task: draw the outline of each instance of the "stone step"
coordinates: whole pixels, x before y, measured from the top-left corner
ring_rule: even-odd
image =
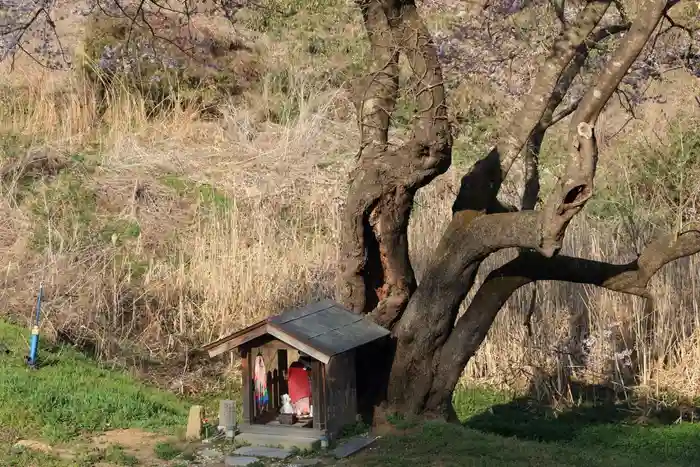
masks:
[[[239,448],[233,452],[234,455],[259,457],[281,459],[285,459],[291,456],[292,453],[290,449],[283,449],[264,446],[246,446]]]
[[[300,450],[312,450],[320,447],[320,439],[313,437],[290,436],[269,434],[249,433],[244,433],[236,434],[235,441],[247,443],[253,446],[274,447],[280,447],[284,449],[289,449],[296,448]]]
[[[246,466],[258,463],[259,459],[255,457],[245,456],[226,456],[224,465],[225,467]]]

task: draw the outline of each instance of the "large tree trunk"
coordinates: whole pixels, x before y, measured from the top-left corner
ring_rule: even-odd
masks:
[[[663,0],[645,0],[634,22],[595,30],[612,2],[591,0],[572,23],[567,23],[540,70],[529,98],[508,124],[495,148],[465,175],[453,207],[453,215],[418,286],[409,258],[407,229],[415,192],[449,168],[452,143],[439,62],[429,35],[412,0],[358,0],[372,48],[373,70],[358,87],[357,107],[362,146],[350,182],[342,244],[342,300],[356,312],[369,314],[374,320],[392,330],[393,348],[378,350],[377,360],[386,362],[374,374],[366,371],[368,394],[399,412],[454,418],[450,397],[465,366],[482,342],[504,302],[519,287],[536,280],[560,280],[591,283],[646,297],[646,284],[653,273],[666,262],[700,250],[700,237],[694,230],[672,241],[662,240],[632,264],[619,266],[557,256],[568,224],[591,197],[598,156],[594,128],[598,115],[651,35],[668,5]],[[534,210],[539,188],[536,157],[547,129],[572,112],[571,152],[566,170],[541,210]],[[554,114],[575,77],[580,71],[590,49],[614,33],[630,29],[596,81],[578,104]],[[418,103],[411,140],[397,149],[388,147],[388,132],[398,90],[399,55],[404,54],[413,73],[410,85]],[[504,180],[525,146],[528,170],[527,185],[520,207],[504,206],[497,198]],[[478,291],[464,315],[458,318],[461,304],[473,286],[477,270],[486,257],[503,248],[519,248],[519,258],[492,273]]]
[[[415,192],[449,168],[451,160],[452,139],[448,122],[442,74],[432,40],[412,0],[357,0],[371,44],[373,71],[356,86],[356,102],[361,138],[357,165],[350,178],[350,188],[345,210],[341,255],[342,300],[356,312],[371,312],[378,323],[391,327],[416,288],[415,276],[409,259],[407,230]],[[404,54],[411,64],[413,73],[409,85],[419,109],[414,117],[411,141],[398,148],[389,148],[388,139],[391,114],[396,104],[399,73],[398,64],[399,54]]]

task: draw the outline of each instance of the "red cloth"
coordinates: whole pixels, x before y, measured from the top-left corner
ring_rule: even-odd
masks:
[[[293,364],[289,368],[288,378],[289,394],[292,404],[305,397],[311,397],[311,386],[308,371],[302,366],[297,366]]]

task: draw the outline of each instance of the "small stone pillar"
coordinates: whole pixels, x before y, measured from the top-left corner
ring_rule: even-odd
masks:
[[[195,405],[190,408],[187,426],[186,435],[186,439],[189,441],[200,440],[201,438],[202,423],[204,414],[203,413],[203,406]]]
[[[226,437],[230,439],[234,437],[234,433],[236,426],[235,402],[232,400],[220,400],[219,416],[218,429],[226,434]]]

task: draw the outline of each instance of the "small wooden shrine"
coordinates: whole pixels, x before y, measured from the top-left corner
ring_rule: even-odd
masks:
[[[242,397],[243,419],[239,426],[239,432],[262,435],[316,438],[325,435],[331,439],[337,436],[343,427],[356,422],[358,410],[357,380],[358,348],[388,336],[388,330],[330,300],[324,300],[303,307],[284,311],[209,344],[204,349],[211,357],[236,350],[242,359]],[[301,367],[306,369],[310,378],[308,404],[310,414],[292,417],[281,413],[283,394],[290,394],[292,375],[298,375]],[[260,381],[260,371],[265,371],[265,382]],[[298,409],[301,400],[293,401]],[[294,385],[299,386],[299,379],[294,379]]]

